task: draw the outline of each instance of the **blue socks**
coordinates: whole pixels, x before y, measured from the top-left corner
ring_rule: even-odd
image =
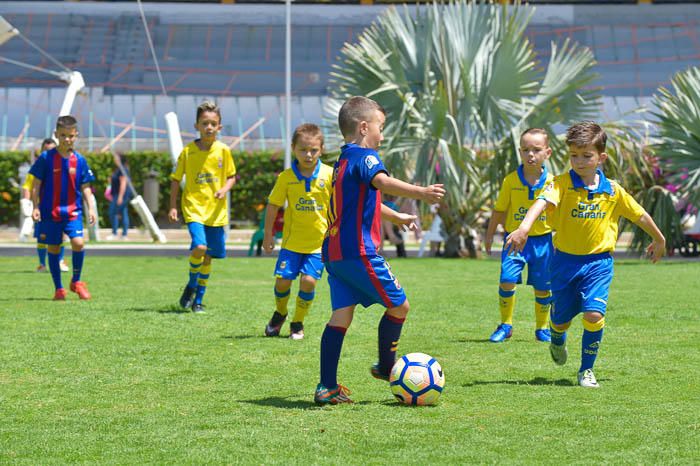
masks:
[[[328,389],[333,389],[338,386],[337,379],[337,370],[345,333],[347,329],[340,327],[336,327],[327,325],[323,333],[321,341],[320,369],[321,379],[321,384]]]
[[[551,340],[551,344],[558,345],[556,346],[561,346],[565,344],[566,342],[566,331],[561,332],[557,331],[554,327],[550,325]]]
[[[54,285],[57,290],[63,288],[61,279],[60,260],[60,255],[56,254],[48,253],[48,260],[49,268],[52,278]]]
[[[388,375],[395,362],[397,348],[403,324],[405,320],[391,316],[386,313],[381,318],[378,328],[378,338],[379,366],[382,374]]]
[[[85,250],[79,252],[75,251],[72,251],[72,260],[73,272],[72,281],[75,282],[80,281],[80,278],[84,260],[85,254]]]
[[[40,265],[42,266],[46,266],[46,264],[47,250],[45,244],[44,247],[39,247],[37,248],[37,252],[39,260]]]
[[[581,365],[579,371],[580,373],[588,369],[592,369],[597,357],[598,351],[603,334],[603,329],[596,331],[591,331],[584,329],[582,340]]]

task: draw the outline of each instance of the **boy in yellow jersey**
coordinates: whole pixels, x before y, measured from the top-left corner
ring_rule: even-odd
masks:
[[[551,316],[551,334],[550,353],[555,364],[562,365],[567,361],[566,332],[576,314],[583,313],[583,331],[581,362],[577,377],[580,387],[599,388],[593,369],[602,338],[609,288],[613,275],[613,261],[612,256],[617,238],[619,217],[628,218],[654,239],[647,251],[654,263],[665,254],[666,245],[664,237],[650,216],[617,182],[607,179],[600,168],[607,158],[605,151],[607,136],[600,126],[592,122],[581,122],[569,128],[566,135],[572,170],[555,178],[529,210],[521,224],[507,239],[506,245],[517,252],[522,250],[534,222],[548,206],[556,212],[552,222],[555,252],[552,264],[552,288],[554,300]]]
[[[265,329],[265,336],[277,336],[288,314],[287,305],[290,295],[291,282],[301,273],[295,312],[290,325],[290,339],[299,340],[304,338],[303,323],[314,299],[316,282],[322,277],[323,263],[321,259],[321,248],[327,228],[327,211],[331,194],[333,168],[320,162],[319,158],[323,151],[324,138],[320,128],[313,124],[304,124],[296,128],[292,138],[292,148],[295,158],[291,168],[287,169],[280,174],[269,197],[265,221],[263,247],[268,254],[274,249],[275,241],[273,233],[273,226],[278,210],[287,202],[288,206],[285,211],[282,243],[274,274],[276,278],[274,289],[276,309]]]
[[[527,284],[533,286],[535,295],[536,341],[550,342],[550,333],[548,327],[549,312],[551,305],[551,291],[550,264],[553,251],[551,229],[546,216],[543,215],[535,221],[524,251],[516,254],[508,254],[508,250],[504,247],[501,256],[501,266],[499,292],[499,306],[501,317],[501,323],[490,337],[490,341],[496,344],[512,337],[516,284],[522,283],[521,275],[525,265],[529,266]],[[499,223],[504,225],[506,233],[514,231],[519,225],[528,209],[546,186],[552,181],[553,177],[543,164],[551,155],[547,131],[537,128],[529,128],[520,136],[520,155],[522,163],[516,170],[505,177],[490,219],[485,239],[485,251],[490,254],[494,234]]]
[[[46,260],[47,256],[47,245],[39,239],[41,222],[34,222],[34,236],[37,240],[37,255],[39,260],[39,264],[36,270],[38,272],[47,272]],[[34,176],[28,173],[22,187],[22,208],[25,209],[25,215],[31,218],[31,213],[33,206],[31,199],[31,195],[34,181]],[[52,138],[47,138],[42,141],[40,152],[41,154],[56,147],[56,143]],[[64,246],[60,245],[59,266],[61,271],[66,272],[70,270],[64,259]]]
[[[191,254],[189,260],[189,280],[180,298],[180,306],[186,309],[191,307],[194,313],[205,312],[202,303],[210,275],[212,258],[224,258],[226,254],[225,245],[226,240],[224,226],[229,222],[226,201],[226,193],[234,186],[236,170],[229,147],[215,139],[222,126],[220,109],[215,103],[206,101],[197,108],[195,127],[201,137],[187,145],[179,156],[176,168],[171,177],[171,188],[169,217],[171,221],[178,221],[177,201],[181,179],[185,176],[185,184],[181,201],[183,217],[192,239],[190,248]]]

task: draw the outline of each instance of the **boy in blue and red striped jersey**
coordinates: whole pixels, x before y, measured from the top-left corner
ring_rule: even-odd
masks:
[[[339,127],[346,143],[341,149],[341,154],[334,168],[333,189],[329,211],[329,227],[322,249],[322,256],[328,274],[333,312],[321,338],[320,381],[316,389],[314,400],[319,405],[352,403],[347,388],[337,383],[337,368],[345,334],[352,321],[356,304],[366,307],[376,303],[388,308],[379,322],[378,335],[379,361],[371,367],[371,374],[376,378],[387,381],[394,362],[403,323],[410,308],[403,289],[378,251],[381,240],[381,218],[398,225],[414,226],[415,216],[397,212],[382,204],[380,191],[391,195],[424,200],[432,204],[443,198],[445,192],[441,184],[422,187],[409,184],[389,176],[377,152],[383,137],[385,111],[377,102],[359,95],[345,102],[339,111]]]
[[[38,241],[47,244],[49,269],[55,286],[54,300],[65,300],[67,294],[61,282],[60,251],[64,232],[71,239],[73,274],[70,286],[71,291],[77,293],[80,299],[91,299],[86,284],[80,280],[84,258],[83,223],[82,213],[83,195],[88,199],[89,210],[88,217],[89,224],[94,224],[96,217],[95,209],[90,200],[90,184],[95,178],[85,158],[73,149],[78,136],[77,121],[73,116],[65,115],[57,119],[55,134],[59,146],[41,154],[30,170],[35,179],[32,191],[32,197],[34,205],[32,216],[35,221],[42,221]]]

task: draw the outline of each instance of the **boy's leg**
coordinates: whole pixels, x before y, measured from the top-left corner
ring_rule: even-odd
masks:
[[[197,287],[197,283],[204,258],[207,253],[207,243],[205,229],[203,224],[195,222],[191,222],[187,224],[192,240],[190,247],[189,268],[189,278],[180,298],[179,303],[183,309],[188,309],[192,307]]]
[[[64,259],[65,253],[65,247],[63,243],[62,242],[60,249],[59,258],[59,262],[60,268],[62,272],[66,272],[70,271],[70,269],[67,264],[66,264]]]
[[[56,292],[54,299],[65,299],[65,291],[62,284],[60,267],[59,262],[60,245],[47,245],[48,259],[49,268]],[[59,297],[59,294],[62,294],[63,298]],[[59,293],[60,290],[63,293]]]
[[[563,365],[566,363],[568,355],[568,351],[566,347],[566,343],[567,331],[572,321],[556,324],[552,321],[550,324],[550,354],[554,362],[558,365]]]
[[[315,294],[316,279],[310,275],[302,274],[300,279],[299,288],[294,315],[290,324],[290,338],[297,340],[301,340],[304,336],[303,327],[304,320],[314,300]]]
[[[602,339],[605,322],[604,316],[601,313],[595,312],[585,312],[583,318],[583,324],[584,330],[582,340],[581,364],[578,376],[579,384],[585,387],[592,388],[596,388],[598,385],[592,371]]]
[[[378,328],[378,350],[379,360],[377,364],[373,366],[371,372],[374,377],[388,381],[390,372],[396,360],[396,353],[403,325],[410,309],[409,300],[405,300],[401,305],[387,309],[380,321]]]
[[[203,261],[198,274],[196,291],[192,307],[193,311],[199,313],[204,312],[202,304],[204,295],[205,295],[207,286],[211,271],[211,265],[212,257],[207,254],[205,254]]]
[[[275,282],[274,288],[275,306],[275,310],[270,320],[266,326],[265,331],[265,336],[278,336],[282,326],[286,320],[288,313],[288,303],[290,296],[292,280],[278,277]]]
[[[320,383],[316,390],[315,398],[315,402],[319,404],[335,404],[350,401],[346,394],[347,390],[338,384],[337,379],[337,371],[341,352],[345,334],[353,319],[355,305],[352,305],[334,310],[331,318],[327,324],[321,339],[320,364]]]
[[[551,340],[549,326],[549,318],[552,300],[552,294],[550,290],[541,290],[535,289],[535,306],[536,328],[535,333],[537,341],[548,342]]]
[[[37,242],[37,254],[39,261],[39,265],[37,271],[41,272],[45,272],[46,270],[47,247],[48,246],[44,243]]]
[[[70,287],[71,291],[77,293],[80,299],[90,299],[91,297],[86,284],[80,280],[84,261],[85,254],[83,236],[79,236],[71,238],[72,260],[73,272]]]

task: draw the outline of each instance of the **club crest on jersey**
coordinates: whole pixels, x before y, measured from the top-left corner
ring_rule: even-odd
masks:
[[[218,168],[222,168],[223,164],[223,159],[224,158],[220,157],[218,159]]]
[[[318,185],[320,188],[324,188],[325,186],[325,182],[322,180],[321,179],[318,183]]]
[[[365,158],[365,162],[369,170],[370,169],[379,164],[379,160],[373,155],[370,155]]]

